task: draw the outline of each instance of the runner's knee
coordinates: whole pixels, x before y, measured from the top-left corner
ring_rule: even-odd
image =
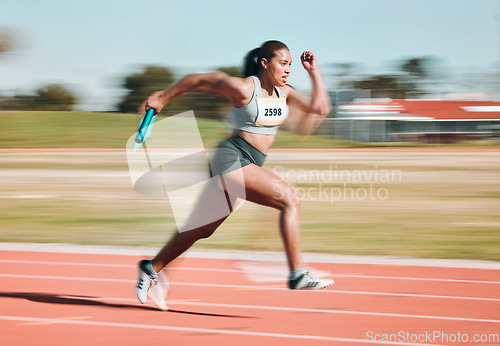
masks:
[[[301,199],[298,193],[298,189],[294,186],[291,186],[291,189],[290,198],[288,202],[288,206],[295,209],[300,209],[301,203]]]
[[[301,201],[297,188],[295,186],[287,184],[283,189],[282,193],[280,193],[280,198],[279,198],[281,206],[281,209],[300,209]]]

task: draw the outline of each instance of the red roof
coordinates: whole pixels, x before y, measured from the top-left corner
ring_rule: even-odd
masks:
[[[392,117],[403,116],[409,116],[417,120],[420,118],[428,120],[500,120],[500,101],[476,101],[454,100],[430,100],[408,99],[364,99],[359,102],[339,106],[338,112],[345,115],[348,114],[355,117],[359,116],[367,118],[376,117],[382,117],[386,116],[390,113]]]
[[[404,99],[395,99],[390,102],[402,107],[400,111],[402,113],[433,118],[437,120],[484,120],[488,119],[495,120],[500,120],[500,101],[474,101],[452,100],[426,100]]]

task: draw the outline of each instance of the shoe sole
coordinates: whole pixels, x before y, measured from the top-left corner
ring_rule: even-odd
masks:
[[[325,285],[318,286],[314,287],[309,287],[305,286],[300,288],[291,289],[294,290],[320,290],[333,285],[334,283],[333,279],[331,282]]]

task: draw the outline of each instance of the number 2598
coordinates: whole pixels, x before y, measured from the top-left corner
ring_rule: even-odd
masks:
[[[264,116],[281,116],[282,114],[282,109],[280,108],[265,108],[265,112]]]

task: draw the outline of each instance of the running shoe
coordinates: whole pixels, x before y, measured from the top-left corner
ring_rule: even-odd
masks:
[[[322,289],[331,285],[335,282],[331,279],[322,279],[316,278],[312,276],[307,268],[304,268],[299,274],[294,277],[289,276],[288,281],[288,287],[291,289],[308,289],[315,290]]]
[[[142,304],[146,304],[148,295],[156,306],[161,310],[165,311],[169,309],[166,303],[166,298],[169,286],[166,276],[161,272],[157,274],[152,271],[148,260],[143,260],[138,263],[139,275],[138,283],[136,287],[136,293],[139,300]]]

